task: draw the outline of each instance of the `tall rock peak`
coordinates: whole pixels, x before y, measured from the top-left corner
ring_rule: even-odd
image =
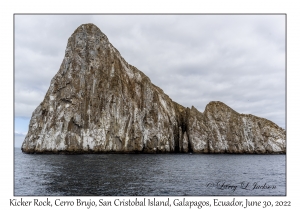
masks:
[[[199,112],[195,107],[186,108],[173,101],[158,87],[152,84],[149,78],[135,67],[127,63],[97,26],[90,23],[79,26],[68,40],[64,58],[58,72],[51,81],[50,86],[43,101],[35,110],[30,121],[29,130],[21,148],[24,153],[101,153],[105,152],[126,153],[158,153],[181,152],[216,153],[286,153],[286,137],[285,130],[268,120],[251,115],[240,114],[221,102],[210,102],[203,113]]]

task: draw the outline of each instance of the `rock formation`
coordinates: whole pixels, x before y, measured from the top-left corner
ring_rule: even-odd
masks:
[[[43,101],[34,111],[31,118],[28,133],[22,145],[22,151],[26,153],[101,153],[105,152],[128,153],[157,153],[180,152],[209,153],[286,153],[286,137],[285,130],[268,120],[251,115],[240,114],[236,112],[222,102],[210,102],[203,113],[199,112],[196,108],[186,108],[173,101],[158,87],[152,84],[150,80],[145,74],[126,62],[101,31],[94,24],[85,24],[78,27],[68,40],[65,56],[58,72],[51,81],[50,86]]]

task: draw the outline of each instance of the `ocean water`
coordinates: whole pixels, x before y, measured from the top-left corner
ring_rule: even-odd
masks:
[[[14,196],[21,196],[110,196],[189,196],[232,195],[237,196],[286,195],[286,155],[243,155],[221,154],[95,154],[73,155],[49,155],[25,154],[21,152],[20,148],[15,148],[14,165]]]

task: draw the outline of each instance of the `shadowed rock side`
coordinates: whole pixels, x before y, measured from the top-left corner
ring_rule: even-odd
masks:
[[[149,78],[133,66],[126,62],[108,40],[106,36],[93,24],[84,24],[77,28],[68,41],[64,59],[58,72],[51,81],[50,86],[43,101],[32,114],[28,133],[22,145],[22,151],[26,153],[101,153],[105,152],[128,153],[158,153],[181,152],[218,153],[285,153],[285,131],[270,121],[250,115],[239,114],[221,102],[209,102],[203,114],[194,108],[186,108],[174,102],[159,88],[152,84]]]

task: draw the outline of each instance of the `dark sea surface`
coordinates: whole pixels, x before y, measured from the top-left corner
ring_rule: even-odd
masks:
[[[254,196],[263,195],[286,195],[286,155],[241,155],[219,154],[95,154],[73,155],[49,155],[23,154],[19,148],[16,148],[14,162],[14,195],[17,196],[87,196],[89,195],[94,196],[99,195],[106,196],[179,196],[240,195]]]

